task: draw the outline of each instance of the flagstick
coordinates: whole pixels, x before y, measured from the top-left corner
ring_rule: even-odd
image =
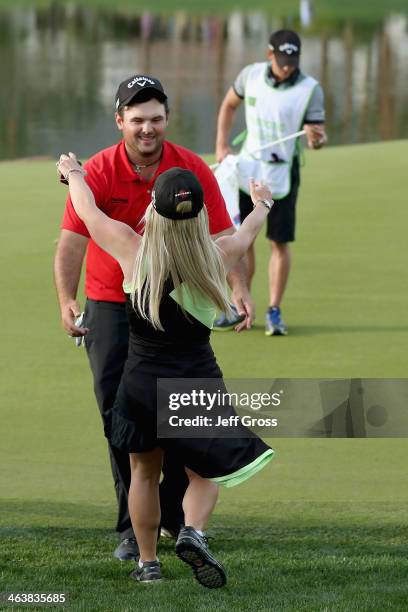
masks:
[[[264,145],[256,150],[249,153],[250,155],[254,155],[263,150],[269,148],[273,146],[287,141],[301,136],[305,134],[306,134],[306,130],[302,130],[288,136],[281,138],[278,139],[265,145]],[[210,165],[210,169],[214,169],[218,167],[220,163],[217,163]]]

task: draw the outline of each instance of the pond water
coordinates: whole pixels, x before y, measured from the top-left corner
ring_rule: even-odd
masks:
[[[36,7],[0,9],[0,159],[58,154],[62,150],[73,150],[85,156],[118,140],[118,133],[113,120],[115,91],[120,81],[135,73],[147,73],[159,78],[167,89],[171,111],[169,138],[198,152],[213,152],[217,110],[226,91],[241,68],[246,64],[264,59],[270,32],[281,27],[291,27],[299,32],[303,41],[302,68],[320,81],[325,91],[328,133],[331,145],[375,141],[408,137],[408,20],[405,14],[392,14],[378,22],[334,20],[322,22],[311,9],[310,0],[302,0],[298,16],[280,20],[256,10],[248,14],[237,11],[225,16],[192,16],[184,12],[163,16],[143,12],[85,8],[72,3],[40,9]],[[242,127],[242,115],[234,132]]]

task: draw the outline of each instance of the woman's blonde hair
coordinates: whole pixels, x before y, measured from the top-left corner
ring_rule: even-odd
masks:
[[[208,215],[205,205],[195,218],[181,220],[173,220],[160,215],[150,203],[145,215],[145,231],[135,260],[132,283],[132,304],[141,316],[149,321],[155,329],[164,331],[159,315],[159,309],[165,283],[170,278],[174,286],[184,314],[188,318],[183,306],[183,297],[181,289],[181,283],[187,286],[193,296],[195,292],[205,296],[222,312],[231,312],[226,287],[226,270],[219,251],[209,234]]]

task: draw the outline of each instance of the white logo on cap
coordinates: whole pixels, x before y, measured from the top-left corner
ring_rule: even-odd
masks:
[[[128,83],[127,87],[130,89],[131,88],[136,84],[142,87],[143,87],[148,83],[153,86],[155,86],[156,84],[157,83],[148,77],[144,76],[137,76],[139,77],[135,77],[132,81]]]
[[[181,189],[178,193],[176,193],[174,197],[176,206],[176,212],[183,214],[186,213],[191,213],[193,206],[191,199],[192,196],[191,191]]]
[[[279,51],[288,54],[286,55],[290,55],[293,53],[297,53],[299,49],[295,44],[289,43],[284,43],[278,47]]]

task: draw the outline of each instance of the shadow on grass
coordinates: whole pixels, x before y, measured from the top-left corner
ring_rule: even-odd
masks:
[[[404,325],[298,325],[289,323],[288,328],[290,337],[295,336],[299,337],[304,336],[308,336],[351,333],[371,333],[375,332],[382,333],[395,333],[408,332],[408,326]],[[261,323],[253,323],[253,329],[259,331],[264,331],[264,325]]]
[[[111,556],[116,542],[112,529],[112,506],[104,508],[88,504],[9,500],[0,504],[0,528],[3,589],[34,589],[67,592],[76,610],[133,610],[137,591],[137,610],[164,609],[173,611],[214,609],[228,611],[239,605],[240,609],[275,610],[346,610],[401,609],[398,604],[407,598],[406,576],[408,571],[408,526],[403,505],[379,504],[377,517],[372,504],[358,505],[335,503],[277,503],[271,511],[270,516],[251,515],[251,511],[216,514],[212,520],[210,548],[227,568],[228,584],[225,589],[210,592],[195,583],[188,568],[174,555],[174,540],[159,541],[159,553],[166,579],[157,589],[141,589],[128,578],[134,563],[120,563]],[[389,519],[380,523],[376,519],[382,516]],[[355,598],[362,598],[362,602],[355,606]]]
[[[212,518],[209,532],[212,537],[211,547],[220,551],[224,549],[230,554],[245,555],[248,551],[248,543],[252,543],[255,549],[271,547],[275,550],[296,545],[298,553],[328,548],[332,551],[354,550],[358,540],[358,554],[368,553],[401,555],[408,560],[408,521],[405,514],[405,504],[379,503],[304,502],[279,502],[274,505],[270,516],[252,516],[248,510],[245,521],[239,513],[217,514]],[[112,525],[113,507],[109,505],[104,508],[90,504],[60,503],[62,502],[8,500],[0,502],[0,532],[2,542],[11,541],[53,542],[58,548],[62,545],[80,546],[85,543],[93,549],[98,546],[111,552],[116,540]],[[159,545],[166,551],[174,550],[174,540],[161,537]]]

